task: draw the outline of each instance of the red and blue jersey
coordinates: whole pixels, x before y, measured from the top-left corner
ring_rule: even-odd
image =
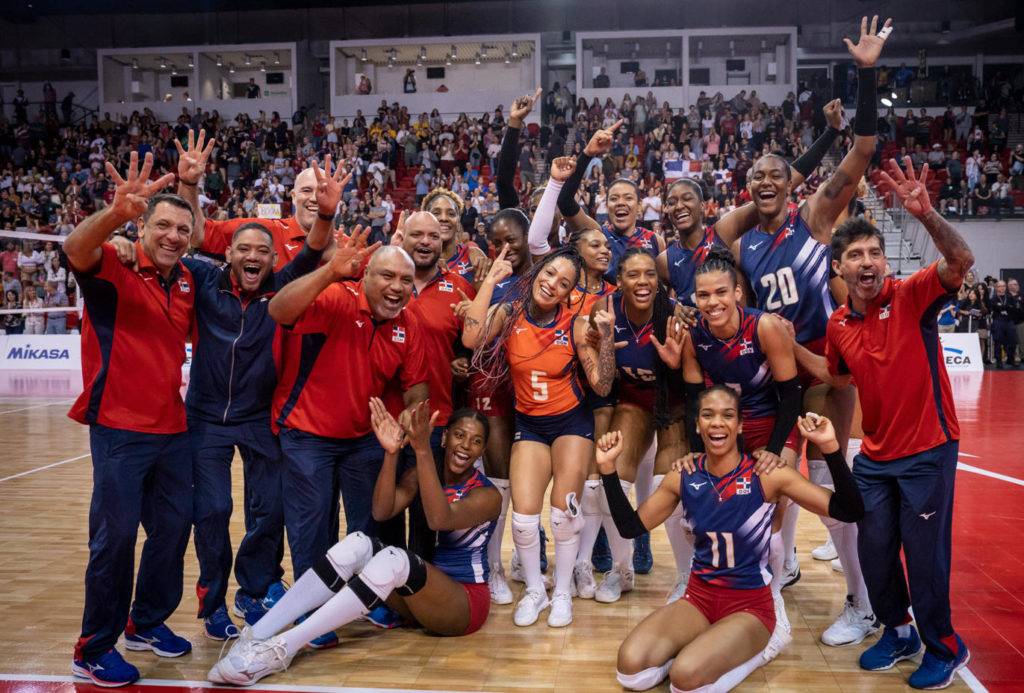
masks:
[[[446,265],[448,270],[457,274],[471,284],[474,282],[474,273],[470,251],[470,247],[468,244],[458,243],[452,256],[446,260]]]
[[[659,357],[651,339],[653,332],[653,322],[649,321],[642,325],[637,326],[630,321],[626,315],[621,292],[616,292],[612,296],[615,318],[614,333],[614,341],[627,343],[615,351],[618,384],[631,389],[637,388],[654,391],[656,387],[655,371]]]
[[[821,243],[812,236],[810,228],[797,209],[791,212],[778,230],[767,231],[758,226],[745,233],[740,240],[739,266],[749,280],[754,292],[758,309],[777,313],[794,324],[797,343],[804,344],[823,338],[829,317],[836,306],[828,286],[831,255],[829,246]]]
[[[630,234],[619,234],[607,221],[601,228],[608,242],[611,253],[611,258],[608,269],[605,274],[605,279],[614,283],[617,278],[618,267],[628,248],[644,248],[655,260],[660,251],[657,241],[657,234],[650,230],[637,226]]]
[[[469,528],[438,531],[436,547],[432,563],[443,572],[458,583],[487,583],[490,569],[487,557],[487,546],[496,526],[497,519],[495,518]],[[443,486],[449,505],[458,502],[473,490],[479,488],[494,487],[488,478],[475,468],[472,475],[463,483]]]
[[[675,292],[677,300],[688,306],[695,306],[695,272],[703,264],[711,250],[716,247],[726,249],[724,244],[717,235],[712,226],[705,228],[704,236],[701,242],[692,250],[683,246],[680,241],[672,244],[666,249],[666,255],[669,283]]]
[[[705,318],[701,316],[697,323],[690,331],[694,350],[707,384],[722,384],[733,388],[739,393],[742,416],[746,419],[775,416],[778,408],[778,398],[767,357],[758,340],[758,325],[763,313],[759,310],[737,306],[740,322],[738,331],[728,339],[720,339],[713,334]]]
[[[771,525],[775,504],[766,501],[759,478],[754,471],[756,460],[749,455],[743,454],[736,468],[720,478],[707,471],[707,455],[701,455],[694,460],[696,471],[692,474],[682,472],[680,494],[685,521],[695,535],[692,573],[709,584],[735,589],[758,589],[770,584],[772,576],[768,568]]]
[[[870,460],[883,461],[910,456],[959,439],[959,427],[937,327],[937,314],[953,295],[940,282],[937,262],[903,280],[886,278],[881,292],[862,315],[846,304],[834,312],[828,324],[825,354],[830,372],[834,375],[852,374],[856,382],[863,415],[862,451]]]

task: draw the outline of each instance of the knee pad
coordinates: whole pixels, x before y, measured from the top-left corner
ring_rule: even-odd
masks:
[[[388,597],[392,592],[408,583],[413,569],[410,554],[407,550],[389,546],[377,553],[363,568],[359,575],[351,580],[348,585],[368,610],[373,609]],[[418,589],[422,589],[425,578],[426,569],[421,559],[418,566],[422,568],[422,575],[417,575]]]
[[[620,672],[616,671],[616,677],[621,686],[629,690],[642,691],[653,688],[661,683],[665,678],[674,660],[670,660],[660,667],[650,667],[634,674],[624,674]]]
[[[582,528],[583,521],[582,516],[578,514],[573,515],[554,506],[551,510],[551,527],[554,540],[556,544],[560,543],[571,542],[579,533]]]
[[[512,511],[512,530],[514,542],[516,546],[525,549],[537,548],[540,544],[540,514],[524,514]]]
[[[587,480],[585,483],[580,504],[583,516],[597,516],[601,515],[601,498],[603,494],[602,488],[600,480]]]
[[[359,573],[375,554],[379,552],[383,547],[379,540],[370,537],[362,532],[354,532],[330,548],[325,555],[318,558],[313,564],[312,569],[328,588],[337,593],[355,574]]]

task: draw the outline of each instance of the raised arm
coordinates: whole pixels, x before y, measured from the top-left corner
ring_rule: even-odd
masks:
[[[583,155],[576,160],[576,169],[566,181],[558,197],[558,206],[563,218],[571,230],[580,231],[592,228],[600,228],[600,225],[582,210],[575,198],[584,174],[593,158],[603,156],[611,149],[615,134],[624,121],[620,119],[607,129],[600,129],[594,134],[584,149]]]
[[[498,168],[496,178],[496,185],[498,192],[499,206],[502,209],[520,206],[520,200],[515,188],[514,180],[519,154],[519,137],[525,119],[542,93],[542,89],[538,87],[534,94],[517,98],[511,105],[507,127],[503,136],[498,161]]]
[[[506,311],[501,309],[502,304],[490,305],[495,286],[500,282],[508,280],[512,275],[512,265],[506,258],[509,246],[505,244],[498,256],[494,261],[479,287],[476,295],[465,311],[462,335],[462,344],[469,349],[475,349],[493,339],[501,329],[507,316]]]
[[[603,435],[596,443],[596,460],[611,512],[613,520],[622,537],[632,539],[650,531],[667,520],[679,503],[680,474],[676,471],[669,471],[664,477],[661,484],[649,498],[641,504],[639,510],[634,510],[624,492],[615,468],[615,463],[622,451],[623,439],[620,431],[611,431]]]
[[[204,129],[200,130],[197,139],[194,130],[188,131],[188,146],[184,148],[178,138],[174,137],[174,144],[178,151],[178,180],[177,193],[192,205],[194,216],[193,231],[191,246],[196,249],[201,246],[204,239],[206,218],[198,199],[198,184],[205,170],[216,141],[212,138],[204,144],[206,134]]]
[[[415,498],[418,488],[417,477],[414,470],[407,470],[396,484],[398,455],[405,442],[405,433],[400,425],[395,421],[379,398],[371,398],[369,403],[373,430],[384,452],[383,463],[375,484],[372,500],[372,517],[379,522],[386,521],[407,508]]]
[[[577,356],[590,386],[599,396],[607,396],[614,382],[616,367],[613,327],[615,322],[613,307],[609,301],[608,310],[596,309],[593,314],[593,321],[599,335],[599,340],[596,348],[589,343],[587,335],[591,320],[589,316],[581,316],[576,318],[573,324],[574,340],[577,346]]]
[[[174,174],[169,173],[154,181],[149,180],[153,162],[152,152],[146,154],[141,170],[139,170],[137,150],[130,153],[130,161],[126,179],[122,178],[110,161],[106,163],[106,173],[116,186],[113,200],[111,204],[81,221],[68,236],[63,246],[63,251],[67,256],[72,269],[83,272],[95,268],[102,258],[101,246],[116,229],[127,222],[141,217],[147,208],[149,199],[174,181]]]
[[[548,241],[552,225],[558,205],[558,199],[565,182],[572,176],[576,169],[576,160],[572,157],[558,157],[551,164],[550,175],[545,187],[530,225],[528,235],[528,244],[531,254],[536,257],[544,257],[552,251]]]

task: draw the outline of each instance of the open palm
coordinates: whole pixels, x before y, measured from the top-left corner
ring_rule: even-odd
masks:
[[[890,173],[882,171],[880,175],[884,188],[893,192],[907,211],[917,218],[921,218],[932,210],[932,206],[927,187],[929,172],[928,163],[923,166],[920,175],[916,176],[913,168],[912,161],[909,156],[904,158],[905,173],[899,166],[895,159],[887,161]]]
[[[169,173],[154,181],[149,180],[153,165],[153,153],[146,153],[141,170],[139,168],[137,150],[130,153],[130,161],[126,179],[122,178],[113,165],[108,161],[106,165],[106,173],[116,186],[111,208],[118,216],[126,220],[136,219],[145,212],[149,199],[174,181],[174,175]]]
[[[878,16],[876,15],[872,18],[869,29],[867,16],[862,18],[860,35],[857,45],[848,38],[844,38],[844,42],[854,60],[860,68],[873,67],[879,57],[883,46],[891,30],[892,22],[891,18],[886,19],[882,29],[877,30]]]
[[[216,141],[212,138],[205,143],[206,131],[201,129],[197,139],[191,128],[188,133],[188,143],[187,148],[183,147],[180,141],[175,137],[174,143],[178,151],[179,157],[177,170],[179,179],[188,185],[196,185],[205,171],[207,163]]]

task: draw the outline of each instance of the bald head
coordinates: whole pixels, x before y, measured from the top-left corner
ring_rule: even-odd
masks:
[[[443,248],[442,231],[440,223],[432,213],[425,211],[419,211],[410,215],[405,221],[401,247],[413,260],[417,273],[434,273]]]
[[[305,231],[310,232],[317,217],[318,209],[316,199],[317,182],[312,168],[307,167],[296,176],[292,192],[292,201],[295,219]]]
[[[394,319],[409,301],[413,287],[415,267],[407,252],[398,246],[382,246],[372,255],[363,277],[363,290],[370,308],[376,318],[384,320]]]

